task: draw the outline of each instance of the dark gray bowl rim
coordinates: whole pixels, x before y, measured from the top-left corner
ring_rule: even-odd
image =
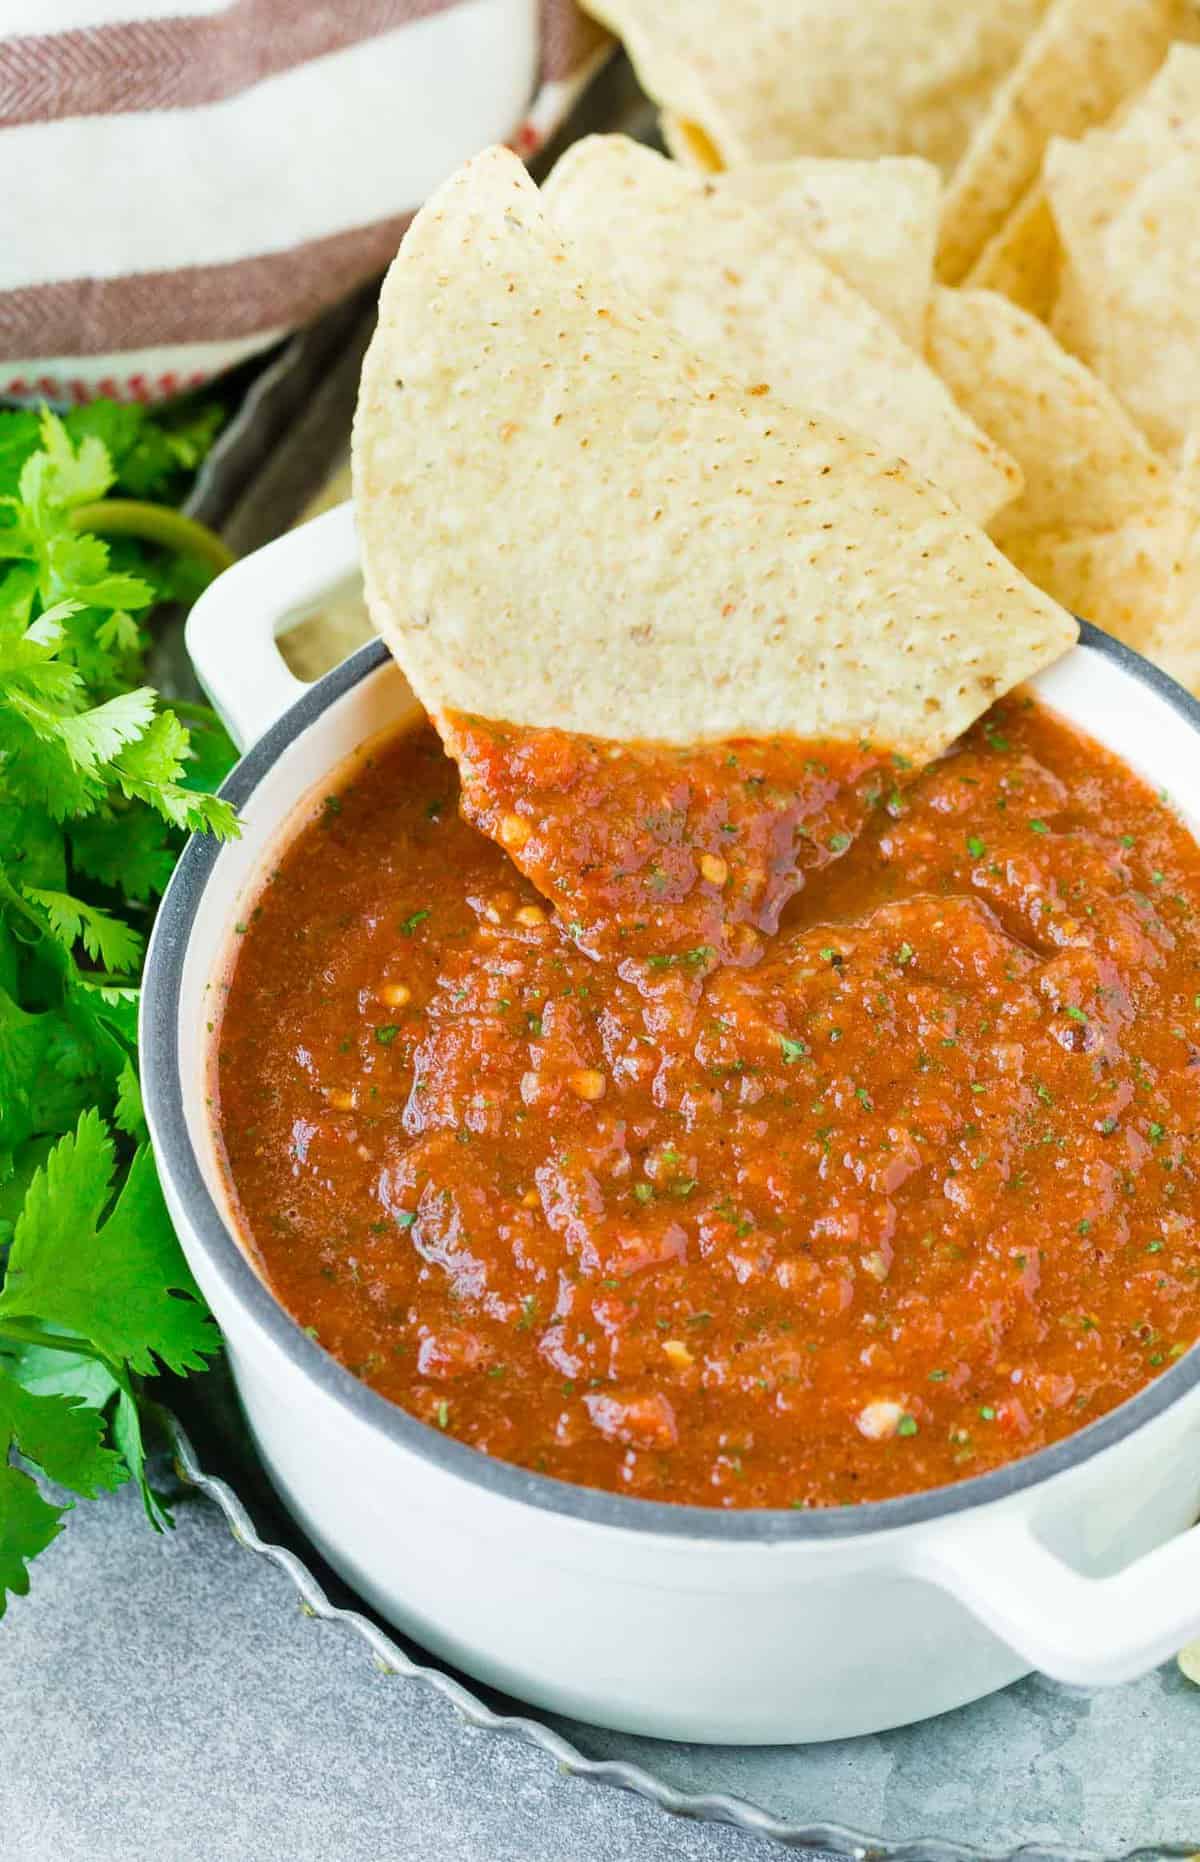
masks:
[[[598,1525],[657,1535],[722,1542],[781,1542],[833,1540],[917,1526],[1003,1500],[1087,1462],[1149,1423],[1200,1383],[1200,1349],[1193,1349],[1129,1400],[1061,1442],[982,1475],[905,1497],[819,1509],[723,1509],[652,1501],[574,1485],[500,1461],[418,1420],[362,1383],[302,1330],[259,1278],[208,1192],[188,1130],[178,1044],[178,1019],[185,953],[202,896],[221,859],[221,847],[209,837],[195,835],[188,841],[160,907],[147,957],[141,1005],[140,1052],[143,1091],[160,1167],[175,1189],[199,1245],[231,1297],[315,1388],[393,1443],[463,1481],[511,1500]],[[241,758],[220,791],[240,810],[283,754],[328,708],[389,661],[384,644],[372,640],[312,685]],[[1080,646],[1103,655],[1164,700],[1200,735],[1200,702],[1142,656],[1088,623],[1080,623]]]

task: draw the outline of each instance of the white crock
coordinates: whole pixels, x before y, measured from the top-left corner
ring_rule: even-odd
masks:
[[[544,1708],[638,1733],[719,1742],[812,1741],[870,1732],[932,1715],[1004,1685],[1032,1666],[1069,1683],[1117,1683],[1145,1671],[1200,1631],[1200,1535],[1187,1533],[1200,1505],[1200,1352],[1193,1351],[1128,1403],[1062,1444],[983,1477],[913,1498],[819,1512],[729,1512],[662,1505],[569,1486],[490,1459],[384,1402],[324,1353],[279,1307],[232,1237],[206,1110],[206,1025],[233,921],[294,814],[362,743],[415,709],[408,687],[380,645],[366,646],[311,688],[294,679],[277,654],[275,636],[353,582],[357,561],[350,509],[341,506],[224,574],[193,609],[188,640],[199,675],[239,742],[251,746],[226,785],[245,822],[237,843],[190,842],[162,906],[147,959],[141,1039],[147,1113],[168,1201],[186,1254],[223,1330],[247,1419],[279,1493],[332,1565],[390,1621],[468,1673]],[[1168,791],[1194,829],[1200,825],[1200,706],[1133,653],[1087,628],[1081,645],[1035,683],[1041,697]]]

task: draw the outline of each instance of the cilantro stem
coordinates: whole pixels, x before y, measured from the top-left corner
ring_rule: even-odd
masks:
[[[2,866],[0,866],[0,899],[25,918],[43,937],[46,933],[47,927],[44,919],[34,906],[24,898],[19,889],[12,884]]]
[[[75,507],[69,514],[74,530],[104,535],[129,535],[176,551],[199,560],[218,574],[237,560],[218,535],[208,527],[171,508],[137,500],[106,499]]]
[[[48,1348],[83,1356],[105,1364],[111,1364],[106,1355],[88,1341],[47,1330],[33,1321],[0,1317],[0,1340],[13,1344]]]
[[[18,913],[44,937],[49,935],[46,921],[36,907],[26,900],[18,888],[14,886],[0,864],[0,901]],[[134,972],[118,973],[94,970],[82,970],[72,957],[68,957],[74,980],[95,986],[125,988],[137,986],[137,976]]]

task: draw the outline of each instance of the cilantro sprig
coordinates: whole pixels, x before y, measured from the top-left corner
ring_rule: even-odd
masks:
[[[158,600],[190,596],[225,558],[220,541],[165,506],[142,501],[179,492],[211,441],[218,416],[206,409],[156,418],[139,409],[99,404],[66,417],[0,412],[0,1617],[8,1594],[28,1591],[27,1564],[56,1537],[69,1504],[41,1483],[87,1498],[136,1480],[150,1521],[160,1529],[170,1518],[145,1473],[143,1377],[200,1369],[219,1341],[173,1235],[147,1139],[136,1069],[137,987],[146,934],[186,832],[236,833],[234,813],[208,790],[230,765],[234,751],[212,714],[199,705],[167,709],[145,680],[149,614]]]

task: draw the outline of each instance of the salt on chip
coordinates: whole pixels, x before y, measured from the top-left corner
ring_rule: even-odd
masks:
[[[644,89],[662,107],[668,145],[680,160],[709,171],[745,163],[783,160],[798,154],[867,157],[889,154],[920,154],[947,171],[958,159],[992,95],[1046,9],[1047,0],[584,0],[588,10],[622,39]]]
[[[1065,275],[1051,323],[1064,342],[1109,384],[1156,447],[1175,458],[1190,432],[1200,426],[1200,162],[1200,48],[1177,43],[1157,76],[1115,127],[1094,131],[1078,142],[1052,142],[1044,163],[1044,182],[1064,252]]]
[[[1123,100],[1146,83],[1161,64],[1184,15],[1183,0],[1055,0],[994,97],[948,185],[939,240],[938,275],[942,283],[958,284],[1036,177],[1051,136],[1077,137],[1108,119]]]
[[[801,242],[730,194],[623,136],[595,136],[571,145],[542,190],[547,215],[600,271],[609,272],[642,305],[677,331],[691,349],[749,386],[768,385],[773,396],[842,422],[885,450],[905,458],[981,525],[1020,491],[1020,474],[1011,460],[964,414],[938,377],[877,312]]]
[[[888,320],[909,345],[919,351],[923,346],[926,313],[932,286],[941,197],[941,174],[932,164],[915,157],[883,157],[873,160],[801,157],[788,161],[741,166],[713,178],[713,186],[769,217],[798,237]]]
[[[1072,619],[1025,580],[952,504],[910,471],[815,415],[753,393],[697,358],[558,237],[519,161],[496,148],[466,164],[417,216],[383,285],[378,327],[365,362],[352,444],[358,521],[369,609],[426,708],[598,734],[685,744],[740,734],[876,741],[921,760],[950,743],[993,699],[1062,654],[1076,638]]]

